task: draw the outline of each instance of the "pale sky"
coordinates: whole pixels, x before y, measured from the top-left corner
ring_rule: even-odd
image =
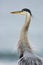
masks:
[[[19,37],[20,31],[24,21],[25,21],[25,17],[20,15],[13,15],[8,12],[20,10],[24,8],[26,8],[30,9],[33,15],[30,26],[29,30],[28,35],[30,42],[32,48],[37,52],[43,52],[43,0],[0,0],[0,52],[4,50],[4,51],[8,51],[15,52],[13,51],[17,49],[17,45]]]

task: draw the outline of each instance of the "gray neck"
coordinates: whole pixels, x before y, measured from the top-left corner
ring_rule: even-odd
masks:
[[[26,15],[26,19],[21,31],[20,38],[20,40],[24,41],[22,40],[27,41],[28,39],[28,38],[27,34],[30,22],[31,18],[31,16],[30,15]]]
[[[28,40],[28,35],[27,34],[30,22],[31,18],[31,16],[27,14],[26,17],[25,23],[24,24],[21,30],[20,37],[18,44],[18,47],[20,58],[23,56],[23,52],[27,50],[25,49],[30,49],[31,52],[31,48]]]

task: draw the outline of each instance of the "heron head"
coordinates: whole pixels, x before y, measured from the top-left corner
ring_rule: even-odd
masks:
[[[14,14],[18,14],[25,15],[30,14],[28,15],[32,16],[31,10],[26,8],[25,8],[20,11],[14,11],[9,13]]]

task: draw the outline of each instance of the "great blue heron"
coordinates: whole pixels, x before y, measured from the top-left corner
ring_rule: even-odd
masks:
[[[20,11],[10,12],[13,14],[19,14],[27,16],[26,17],[25,23],[24,24],[21,30],[20,37],[18,44],[19,57],[19,60],[18,64],[21,65],[43,65],[43,63],[42,59],[35,55],[32,50],[29,43],[28,38],[27,32],[28,32],[29,25],[31,20],[32,14],[30,10],[26,8],[25,8]]]

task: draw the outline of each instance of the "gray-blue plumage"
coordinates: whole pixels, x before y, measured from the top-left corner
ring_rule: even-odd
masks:
[[[30,50],[26,50],[23,55],[24,56],[20,58],[18,64],[19,65],[43,65],[43,60],[37,56],[32,52]]]

